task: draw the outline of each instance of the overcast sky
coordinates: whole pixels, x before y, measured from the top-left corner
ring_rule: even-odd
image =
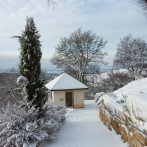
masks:
[[[55,46],[59,43],[61,37],[67,37],[75,30],[80,27],[84,30],[90,30],[105,38],[108,42],[104,51],[108,52],[106,59],[111,64],[115,54],[117,46],[121,38],[131,33],[133,37],[139,37],[147,41],[147,20],[138,5],[132,1],[134,0],[69,0],[59,0],[54,7],[48,6],[47,0],[0,0],[0,64],[0,70],[4,69],[13,68],[11,67],[17,68],[19,61],[18,57],[19,55],[19,44],[17,40],[10,38],[15,35],[20,35],[21,31],[23,30],[26,23],[26,17],[33,17],[36,25],[40,33],[41,37],[43,57],[42,62],[43,68],[50,70],[55,69],[50,64],[48,60],[53,54],[55,50]]]

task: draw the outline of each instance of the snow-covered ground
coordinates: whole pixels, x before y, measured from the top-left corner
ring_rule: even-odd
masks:
[[[39,146],[42,147],[127,147],[127,144],[122,141],[119,135],[116,135],[115,132],[111,131],[108,130],[102,123],[99,119],[98,116],[98,109],[97,109],[93,100],[88,100],[86,101],[85,102],[85,108],[77,109],[68,109],[68,111],[66,115],[67,119],[64,125],[61,130],[60,130],[56,140],[50,143],[46,142],[44,142]]]

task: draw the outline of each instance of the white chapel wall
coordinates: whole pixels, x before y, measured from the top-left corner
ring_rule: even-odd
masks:
[[[84,106],[84,90],[74,90],[74,108],[83,108]]]
[[[65,91],[53,91],[52,94],[52,101],[56,103],[57,104],[65,105]]]

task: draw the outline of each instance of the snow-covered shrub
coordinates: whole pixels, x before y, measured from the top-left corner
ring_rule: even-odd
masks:
[[[95,97],[96,93],[104,92],[107,93],[112,92],[124,86],[132,81],[133,79],[129,74],[127,70],[117,70],[119,71],[105,72],[107,73],[95,74],[91,74],[87,75],[86,79],[88,80],[87,85],[89,89],[87,90],[85,94],[87,100],[88,99],[93,99]]]
[[[109,73],[107,78],[102,79],[97,85],[98,92],[112,92],[126,85],[132,81],[133,80],[128,73],[118,72],[116,73],[112,72],[110,73]]]
[[[22,147],[24,143],[25,144],[35,143],[39,142],[43,140],[47,140],[50,141],[55,138],[58,131],[61,127],[65,119],[65,115],[66,111],[65,111],[64,107],[58,105],[52,104],[45,104],[42,109],[42,110],[37,109],[33,107],[29,110],[26,110],[26,108],[19,104],[9,104],[1,111],[0,116],[0,147]]]
[[[96,93],[95,98],[94,96],[95,102],[97,105],[99,101],[99,99],[106,93],[103,92],[99,92],[101,93]]]
[[[55,137],[58,131],[61,127],[63,124],[65,119],[65,115],[66,111],[64,107],[60,105],[56,105],[56,104],[51,103],[49,104],[45,104],[40,114],[40,117],[44,119],[42,119],[40,120],[41,124],[40,124],[43,129],[44,130],[46,131],[48,135],[45,139],[45,140],[52,141],[50,140],[55,139]]]

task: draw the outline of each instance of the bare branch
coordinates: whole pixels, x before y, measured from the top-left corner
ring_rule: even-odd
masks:
[[[130,73],[134,78],[138,78],[142,76],[142,73],[147,61],[147,43],[145,41],[138,38],[136,39],[130,35],[125,37],[120,41],[120,42],[118,46],[116,56],[115,54],[114,66],[118,68],[124,68],[128,69]]]
[[[135,0],[140,6],[140,8],[141,6],[143,10],[145,15],[147,16],[147,0]]]
[[[57,0],[47,0],[49,6],[53,6],[53,7],[57,4]]]

